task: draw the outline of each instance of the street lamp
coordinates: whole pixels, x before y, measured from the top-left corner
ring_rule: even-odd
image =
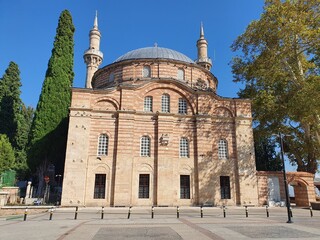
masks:
[[[286,201],[286,205],[287,209],[288,219],[287,223],[293,223],[293,221],[291,219],[290,206],[290,202],[288,190],[288,186],[287,182],[285,166],[284,154],[283,145],[283,141],[282,134],[279,132],[280,143],[281,157],[283,168],[283,176],[285,189]]]

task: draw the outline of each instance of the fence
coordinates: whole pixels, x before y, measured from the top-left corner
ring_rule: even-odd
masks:
[[[14,170],[8,170],[4,171],[4,172],[0,174],[0,187],[4,187],[13,186],[15,185],[16,173]]]
[[[158,219],[165,219],[186,217],[193,218],[228,218],[233,219],[238,218],[242,218],[246,219],[251,218],[259,218],[286,217],[286,208],[270,208],[267,206],[264,208],[252,208],[247,206],[229,209],[225,206],[220,207],[178,207],[180,206],[172,207],[155,207],[153,206],[149,208],[133,207],[121,207],[107,208],[103,207],[99,208],[80,208],[78,206],[70,208],[50,208],[44,216],[48,213],[47,220],[79,220],[118,219]],[[320,211],[313,211],[311,207],[308,209],[291,209],[290,213],[292,217],[297,213],[299,217],[309,218],[320,217]],[[27,221],[30,209],[26,208],[23,217],[23,221]]]

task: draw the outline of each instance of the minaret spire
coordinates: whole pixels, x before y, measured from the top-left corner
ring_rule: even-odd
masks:
[[[97,10],[96,12],[93,28],[90,30],[89,37],[89,48],[84,54],[84,60],[87,66],[86,87],[87,88],[92,88],[92,83],[91,85],[93,75],[97,70],[103,59],[103,53],[99,50],[100,46],[100,42],[101,34],[98,28],[98,19]]]
[[[212,62],[210,58],[209,59],[207,51],[208,47],[208,43],[204,36],[204,29],[203,24],[201,21],[200,28],[200,37],[197,42],[198,58],[196,61],[196,63],[202,66],[208,70],[210,70],[212,66]]]
[[[200,39],[204,39],[204,33],[203,24],[201,21],[200,30]]]
[[[94,24],[93,28],[96,29],[98,29],[98,14],[96,9],[96,16],[95,14]]]

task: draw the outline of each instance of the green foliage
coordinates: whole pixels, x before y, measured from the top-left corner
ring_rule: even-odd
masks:
[[[21,91],[20,90],[21,85],[20,76],[20,72],[17,64],[13,62],[10,62],[9,66],[6,70],[5,73],[0,82],[0,134],[6,134],[9,138],[10,142],[13,147],[15,154],[16,161],[15,168],[18,172],[18,177],[21,177],[28,170],[27,163],[26,148],[33,110],[31,107],[26,108],[20,98]]]
[[[69,12],[65,9],[60,16],[51,57],[49,61],[44,82],[42,87],[42,91],[39,100],[34,116],[29,137],[30,150],[28,156],[28,162],[29,166],[35,169],[42,164],[54,163],[59,170],[63,170],[67,131],[67,125],[68,109],[70,105],[71,97],[71,88],[74,76],[73,69],[73,58],[74,54],[73,49],[74,46],[73,37],[75,29],[72,22],[72,18]]]
[[[268,138],[259,136],[259,132],[254,131],[255,148],[256,168],[259,171],[281,171],[282,169],[282,163],[281,159],[279,155],[275,150],[277,145],[274,138]]]
[[[239,55],[232,60],[232,68],[235,81],[245,83],[245,88],[238,93],[240,97],[252,98],[253,102],[254,119],[258,124],[256,128],[260,135],[269,136],[273,133],[283,132],[292,136],[288,141],[289,151],[288,156],[292,163],[298,165],[298,171],[306,171],[314,173],[317,169],[317,162],[320,158],[320,80],[319,72],[320,34],[320,2],[316,0],[303,1],[299,0],[266,0],[264,10],[260,19],[251,23],[243,34],[236,39],[232,46],[233,51],[237,51]]]
[[[17,135],[16,134],[18,126],[18,121],[20,109],[22,103],[20,97],[20,93],[21,93],[20,89],[21,85],[20,78],[20,72],[17,64],[11,61],[3,76],[1,80],[0,91],[0,133],[5,134],[9,137],[11,143],[15,147],[17,146],[16,139]]]
[[[14,151],[7,136],[3,134],[0,134],[0,174],[7,170],[12,169],[15,167],[15,160]]]

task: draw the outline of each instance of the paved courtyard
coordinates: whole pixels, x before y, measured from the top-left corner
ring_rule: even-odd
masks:
[[[58,208],[53,211],[52,220],[49,220],[50,213],[33,214],[27,215],[27,220],[23,222],[23,215],[13,216],[4,216],[0,218],[0,239],[10,240],[15,239],[44,239],[49,240],[53,239],[64,240],[74,239],[79,240],[90,239],[97,240],[108,239],[117,240],[128,239],[135,240],[158,239],[164,240],[179,239],[205,239],[281,239],[320,239],[320,211],[314,211],[311,218],[309,209],[293,209],[293,223],[288,225],[286,208],[275,207],[269,209],[269,217],[267,217],[265,208],[248,207],[248,217],[246,217],[245,208],[241,207],[231,207],[227,209],[225,219],[221,208],[203,208],[203,218],[201,218],[199,207],[180,207],[179,212],[179,218],[177,218],[177,209],[173,207],[155,207],[154,212],[154,218],[151,217],[151,208],[132,207],[129,220],[128,216],[128,208],[104,208],[103,220],[101,213],[101,208],[79,208],[75,221],[75,208]]]

